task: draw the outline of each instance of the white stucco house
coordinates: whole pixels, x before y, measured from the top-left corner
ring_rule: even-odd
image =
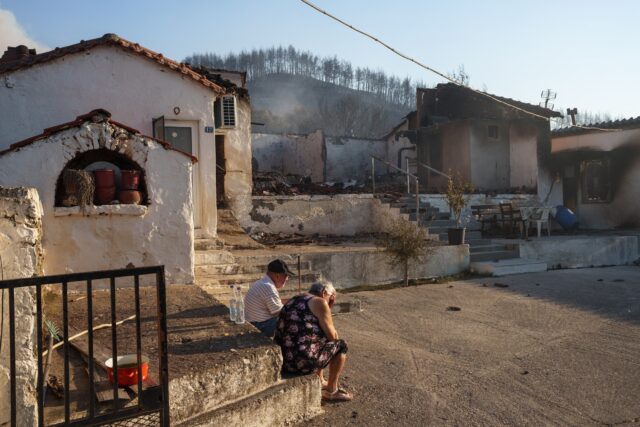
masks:
[[[98,108],[111,112],[113,120],[127,124],[145,134],[164,140],[199,159],[192,171],[194,233],[196,237],[208,238],[217,236],[217,205],[222,199],[239,217],[250,210],[252,181],[251,160],[250,107],[248,94],[243,85],[242,73],[196,71],[186,64],[179,63],[113,34],[107,34],[101,37],[38,54],[24,46],[9,48],[0,60],[0,150],[51,127]],[[239,76],[236,84],[227,79]]]
[[[37,189],[42,207],[42,229],[43,269],[45,274],[63,274],[69,271],[103,270],[137,266],[164,264],[167,278],[175,283],[193,283],[193,244],[194,240],[192,183],[191,175],[197,159],[191,155],[174,148],[165,142],[142,134],[135,129],[111,120],[109,112],[102,110],[94,110],[69,122],[58,125],[0,151],[0,184],[4,187],[28,187]],[[140,181],[138,187],[142,196],[139,204],[112,203],[95,206],[65,206],[63,176],[66,169],[87,169],[99,162],[108,162],[114,170],[134,170],[139,173]]]

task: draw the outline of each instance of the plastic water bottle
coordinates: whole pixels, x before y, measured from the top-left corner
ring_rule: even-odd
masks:
[[[237,314],[238,304],[235,286],[231,285],[230,284],[231,293],[232,291],[231,296],[229,304],[230,319],[232,322],[236,322],[237,318]]]
[[[236,318],[235,322],[238,324],[243,324],[245,323],[244,300],[243,301],[242,291],[240,286],[237,287],[236,312]]]

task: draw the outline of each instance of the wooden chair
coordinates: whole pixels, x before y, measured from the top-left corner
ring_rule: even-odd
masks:
[[[520,209],[514,207],[512,203],[508,202],[509,203],[500,203],[499,206],[501,217],[502,226],[505,231],[505,237],[509,237],[514,235],[514,232],[517,227],[519,237],[522,237],[524,235],[524,231],[525,223],[523,219],[521,214]]]
[[[497,215],[499,212],[497,205],[472,205],[470,207],[475,218],[481,225],[481,233],[483,237],[487,231],[486,227],[490,230],[497,228],[497,221],[498,223]]]

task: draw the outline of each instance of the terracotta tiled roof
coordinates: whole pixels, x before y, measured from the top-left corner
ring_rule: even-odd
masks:
[[[44,129],[42,133],[10,145],[7,149],[0,151],[0,156],[4,155],[10,152],[16,151],[34,142],[48,137],[58,132],[79,126],[88,121],[96,122],[107,122],[115,126],[123,129],[129,132],[155,141],[162,145],[165,149],[175,151],[191,159],[194,164],[198,161],[197,157],[183,151],[175,148],[168,142],[143,134],[139,131],[135,129],[111,119],[111,113],[103,109],[96,109],[88,113],[78,116],[75,120],[65,123]]]
[[[599,129],[627,129],[640,128],[640,115],[639,117],[608,121],[582,125],[585,127],[565,127],[556,129],[551,132],[551,136],[558,137],[598,132],[602,132],[598,130]],[[590,127],[597,128],[596,129],[586,129]]]
[[[71,54],[83,52],[99,46],[115,46],[124,49],[156,62],[176,72],[186,76],[219,94],[223,94],[226,92],[224,88],[213,82],[203,75],[196,72],[186,64],[180,63],[165,57],[161,54],[150,50],[120,37],[114,34],[106,34],[101,37],[60,48],[56,48],[50,51],[41,54],[29,55],[17,60],[0,62],[0,75],[6,73],[30,67],[37,64],[41,64]]]
[[[219,69],[213,69],[208,67],[202,66],[197,67],[193,66],[190,66],[194,71],[204,76],[209,80],[213,82],[226,89],[227,93],[233,93],[237,94],[241,96],[248,96],[248,91],[247,89],[237,85],[231,81],[222,77],[221,72],[226,73],[230,73],[247,74],[243,72],[225,70]]]

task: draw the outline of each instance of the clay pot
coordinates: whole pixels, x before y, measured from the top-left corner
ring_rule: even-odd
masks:
[[[95,178],[95,184],[96,188],[106,188],[115,187],[115,175],[114,170],[110,169],[99,169],[93,171]]]
[[[118,198],[121,204],[139,204],[142,198],[140,191],[134,190],[123,190],[118,193]]]
[[[139,185],[140,172],[136,170],[121,170],[121,190],[137,190]]]
[[[109,204],[114,200],[116,191],[115,186],[109,187],[96,187],[95,192],[95,204],[100,205],[105,205]]]

